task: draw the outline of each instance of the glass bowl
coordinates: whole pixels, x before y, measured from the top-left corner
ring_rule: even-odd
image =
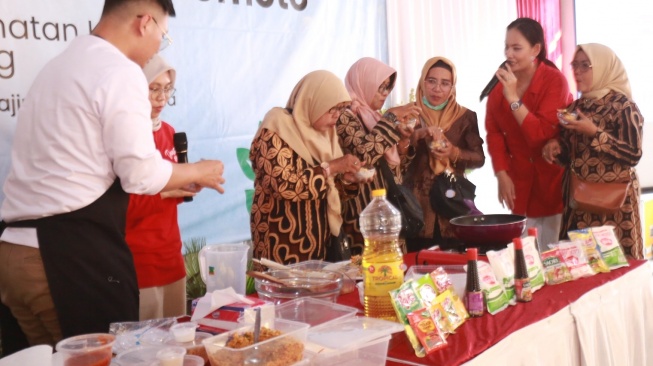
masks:
[[[335,302],[342,288],[344,279],[343,274],[338,272],[325,270],[306,270],[290,269],[288,270],[269,270],[266,273],[278,279],[281,283],[277,283],[264,279],[255,278],[255,288],[258,294],[259,298],[278,304],[294,299],[304,297],[318,298],[323,300]]]

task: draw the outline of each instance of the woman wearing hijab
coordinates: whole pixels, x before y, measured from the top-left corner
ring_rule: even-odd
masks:
[[[354,196],[359,188],[354,175],[361,167],[360,160],[349,154],[343,156],[335,129],[336,121],[351,101],[342,81],[329,71],[319,70],[307,74],[295,87],[285,108],[274,108],[266,114],[252,143],[250,157],[255,175],[255,190],[251,213],[251,225],[254,258],[266,258],[282,264],[287,264],[316,259],[324,259],[331,236],[339,236],[342,224],[340,194]]]
[[[559,138],[549,141],[543,149],[543,157],[550,162],[556,161],[566,168],[563,183],[563,196],[564,208],[560,237],[566,237],[566,231],[606,225],[614,226],[615,233],[626,254],[638,259],[643,259],[643,244],[640,214],[639,181],[634,167],[638,164],[642,154],[642,136],[643,118],[637,106],[633,101],[627,73],[621,61],[611,49],[601,44],[584,44],[577,47],[574,59],[571,65],[581,97],[569,105],[566,111],[575,111],[578,115],[577,119],[566,120]],[[609,214],[597,214],[574,209],[571,205],[570,178],[571,174],[577,174],[580,179],[589,182],[630,182],[625,201],[620,210]]]
[[[374,166],[376,173],[370,183],[361,185],[359,193],[356,197],[345,202],[343,214],[343,228],[350,241],[352,254],[361,254],[364,247],[363,237],[360,231],[359,216],[371,200],[371,190],[386,188],[387,184],[381,174],[380,159],[384,158],[394,175],[396,184],[401,184],[402,178],[415,154],[415,149],[409,144],[413,128],[404,123],[410,116],[418,117],[420,109],[413,104],[389,109],[383,117],[379,111],[383,106],[387,97],[393,89],[396,78],[396,71],[382,62],[373,58],[365,57],[354,63],[349,70],[345,79],[345,85],[352,99],[352,105],[338,118],[337,131],[343,152],[353,154],[367,166]]]
[[[542,26],[535,20],[528,18],[518,18],[507,26],[504,51],[506,58],[505,68],[499,68],[495,74],[500,82],[488,96],[486,115],[487,146],[497,180],[499,202],[514,214],[527,216],[527,227],[537,227],[540,250],[545,250],[548,244],[557,242],[563,205],[561,188],[563,170],[559,166],[545,162],[540,153],[545,143],[559,134],[557,110],[569,104],[572,100],[567,80],[552,62],[547,59],[546,43]]]
[[[186,274],[184,262],[181,252],[182,243],[177,218],[177,205],[182,202],[184,196],[192,196],[196,193],[182,190],[175,190],[153,195],[130,195],[125,231],[126,239],[132,253],[136,270],[139,289],[139,312],[140,320],[144,320],[186,315]],[[160,114],[175,91],[176,72],[161,56],[155,55],[143,69],[149,85],[149,95],[152,108],[151,113],[153,136],[156,148],[164,159],[177,163],[173,140],[175,131],[173,127],[160,119]]]
[[[482,147],[483,141],[479,133],[476,113],[460,105],[456,100],[456,88],[457,76],[454,64],[444,57],[436,57],[428,60],[423,67],[417,90],[417,104],[422,110],[421,128],[415,131],[412,138],[417,147],[417,152],[404,184],[412,189],[423,209],[425,226],[418,239],[408,241],[410,251],[419,250],[437,243],[455,239],[447,218],[432,209],[430,198],[430,191],[438,175],[443,174],[447,170],[458,176],[464,176],[465,170],[482,167],[485,159]]]

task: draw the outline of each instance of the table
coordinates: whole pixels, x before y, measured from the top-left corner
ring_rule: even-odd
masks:
[[[631,365],[635,366],[653,365],[653,316],[649,315],[653,310],[653,277],[650,262],[633,260],[628,267],[557,285],[545,286],[534,294],[533,302],[514,305],[497,314],[470,319],[448,338],[448,347],[424,358],[416,357],[404,333],[395,333],[389,345],[388,356],[388,365],[515,365]],[[337,302],[362,309],[356,293],[341,295]]]

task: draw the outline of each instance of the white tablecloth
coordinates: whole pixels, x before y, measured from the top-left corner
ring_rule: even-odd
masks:
[[[482,366],[491,365],[544,365],[631,366],[653,365],[653,270],[648,262],[616,279],[590,291],[565,308],[543,320],[513,333],[465,364]]]

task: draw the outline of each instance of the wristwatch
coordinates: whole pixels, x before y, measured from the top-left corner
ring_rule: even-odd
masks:
[[[517,101],[510,104],[510,106],[511,110],[514,111],[518,110],[522,105],[522,101],[520,100]]]
[[[390,122],[393,124],[399,123],[398,122],[397,116],[393,113],[388,111],[382,116],[385,118]]]

